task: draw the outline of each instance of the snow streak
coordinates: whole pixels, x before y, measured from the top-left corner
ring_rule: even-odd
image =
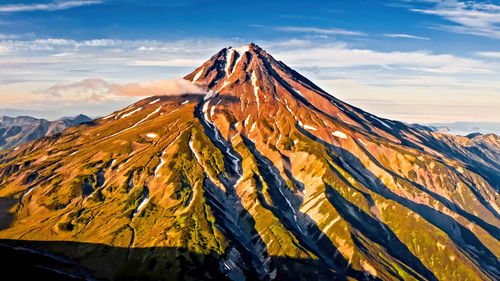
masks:
[[[252,77],[251,77],[253,88],[254,86],[254,94],[256,98],[257,105],[258,111],[260,107],[260,100],[258,95],[259,87],[257,85],[257,78],[254,71],[253,73],[252,71]]]

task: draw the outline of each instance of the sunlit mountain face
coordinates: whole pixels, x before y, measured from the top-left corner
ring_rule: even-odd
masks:
[[[5,251],[28,252],[29,258],[15,256],[10,262],[14,265],[21,261],[45,274],[81,279],[145,280],[500,280],[500,137],[493,135],[462,137],[413,128],[397,121],[380,118],[335,98],[254,44],[223,49],[185,78],[206,93],[149,97],[104,117],[31,142],[0,154],[0,195],[4,204],[0,234]]]

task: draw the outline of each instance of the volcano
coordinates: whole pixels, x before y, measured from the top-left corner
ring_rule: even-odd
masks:
[[[21,263],[29,263],[42,274],[54,274],[76,279],[136,280],[500,280],[500,138],[494,134],[462,137],[412,128],[401,122],[380,118],[335,98],[254,44],[242,47],[223,49],[185,78],[207,93],[149,97],[112,114],[37,140],[0,154],[0,194],[2,200],[0,236],[4,250],[30,253],[30,257],[11,260],[4,272],[12,271]]]

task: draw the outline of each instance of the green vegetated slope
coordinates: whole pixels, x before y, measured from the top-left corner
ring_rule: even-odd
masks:
[[[499,139],[493,135],[470,139],[412,129],[399,122],[378,118],[332,97],[255,45],[240,49],[224,49],[185,78],[207,89],[207,95],[195,95],[151,97],[107,116],[41,139],[0,154],[0,197],[17,199],[6,213],[11,214],[8,226],[0,230],[0,238],[21,241],[39,241],[28,246],[52,251],[72,259],[99,278],[179,279],[185,276],[202,279],[259,280],[273,279],[284,280],[346,279],[385,280],[498,280],[500,276],[500,209],[499,186],[495,176],[498,169]]]

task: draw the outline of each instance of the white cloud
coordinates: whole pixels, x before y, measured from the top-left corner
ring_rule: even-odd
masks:
[[[199,65],[223,47],[242,44],[234,40],[207,39],[197,40],[186,40],[167,42],[152,40],[116,40],[112,39],[74,40],[59,38],[48,38],[32,40],[0,40],[0,49],[3,53],[8,52],[9,56],[0,57],[0,75],[2,75],[2,69],[23,67],[35,69],[39,67],[45,68],[57,64],[60,69],[89,68],[101,68],[108,69],[113,68],[115,72],[117,68],[125,66],[136,67],[140,66],[175,67],[194,67]]]
[[[477,54],[481,56],[493,58],[497,58],[500,59],[500,52],[477,52]]]
[[[116,93],[112,91],[111,85],[103,79],[96,78],[93,78],[69,84],[57,84],[45,90],[36,91],[35,93],[43,95],[52,100],[65,101],[85,101],[90,103],[101,102],[107,100],[113,100],[118,98]]]
[[[74,109],[86,105],[97,115],[103,115],[128,101],[136,100],[143,96],[166,93],[168,88],[181,87],[174,83],[169,85],[163,80],[188,74],[218,51],[224,47],[242,45],[248,42],[211,38],[175,41],[99,39],[81,41],[59,38],[50,38],[35,40],[0,40],[0,103],[5,106],[13,107],[20,102],[29,101],[28,107],[40,103],[39,109],[72,104]],[[313,38],[287,40],[263,41],[255,42],[277,59],[294,68],[335,96],[368,110],[360,100],[376,99],[393,104],[402,99],[406,102],[420,99],[422,103],[443,104],[452,100],[467,101],[472,108],[498,104],[500,88],[497,77],[500,72],[500,61],[491,58],[498,54],[494,52],[477,53],[469,57],[420,50],[410,51],[382,51],[356,47],[342,42],[324,43],[319,44]],[[500,118],[494,113],[482,114],[480,109],[474,119]],[[130,84],[130,81],[154,81],[159,81]],[[101,77],[102,79],[87,80],[88,77]],[[450,120],[459,115],[447,115]],[[410,120],[404,115],[399,115],[404,120]]]
[[[278,27],[275,29],[282,31],[289,32],[310,33],[324,34],[333,35],[356,35],[361,36],[366,34],[361,32],[342,29],[336,28],[332,28],[324,29],[326,28],[306,27],[285,26],[283,27]]]
[[[500,5],[488,3],[483,3],[472,1],[444,0],[421,1],[421,2],[431,3],[432,7],[421,9],[417,8],[409,9],[412,11],[426,14],[439,16],[455,24],[453,25],[440,25],[439,28],[457,33],[470,34],[494,38],[500,38]]]
[[[429,40],[431,39],[427,37],[413,36],[415,35],[403,34],[384,34],[385,37],[394,38],[405,38],[412,39],[425,40]]]
[[[48,88],[43,90],[35,91],[35,94],[41,94],[52,100],[59,101],[69,101],[73,102],[80,101],[84,101],[88,103],[97,103],[110,100],[120,100],[120,97],[141,97],[159,95],[202,94],[206,92],[189,81],[179,78],[138,83],[122,84],[118,84],[110,83],[103,79],[97,78],[84,79],[84,80],[67,84],[57,84]]]
[[[428,72],[441,73],[494,73],[493,65],[484,61],[468,58],[459,57],[448,54],[434,54],[429,51],[424,51],[402,52],[398,51],[390,52],[383,52],[366,49],[360,49],[350,48],[345,44],[334,44],[317,46],[312,43],[309,46],[298,49],[298,48],[287,50],[278,50],[272,53],[278,58],[293,66],[310,67],[314,66],[319,67],[344,67],[377,66],[387,68],[395,68]]]
[[[313,41],[293,38],[291,39],[280,41],[267,41],[263,42],[266,48],[274,48],[285,49],[302,48],[311,46],[312,42]]]
[[[104,3],[100,0],[83,0],[81,1],[55,1],[50,3],[26,4],[8,4],[0,5],[0,12],[14,12],[35,11],[51,11],[62,10],[84,6],[97,4]]]
[[[10,34],[0,34],[0,40],[11,39],[15,39],[19,37],[18,35]]]
[[[6,46],[4,46],[0,45],[0,54],[5,53],[7,53],[9,50],[10,49]]]

